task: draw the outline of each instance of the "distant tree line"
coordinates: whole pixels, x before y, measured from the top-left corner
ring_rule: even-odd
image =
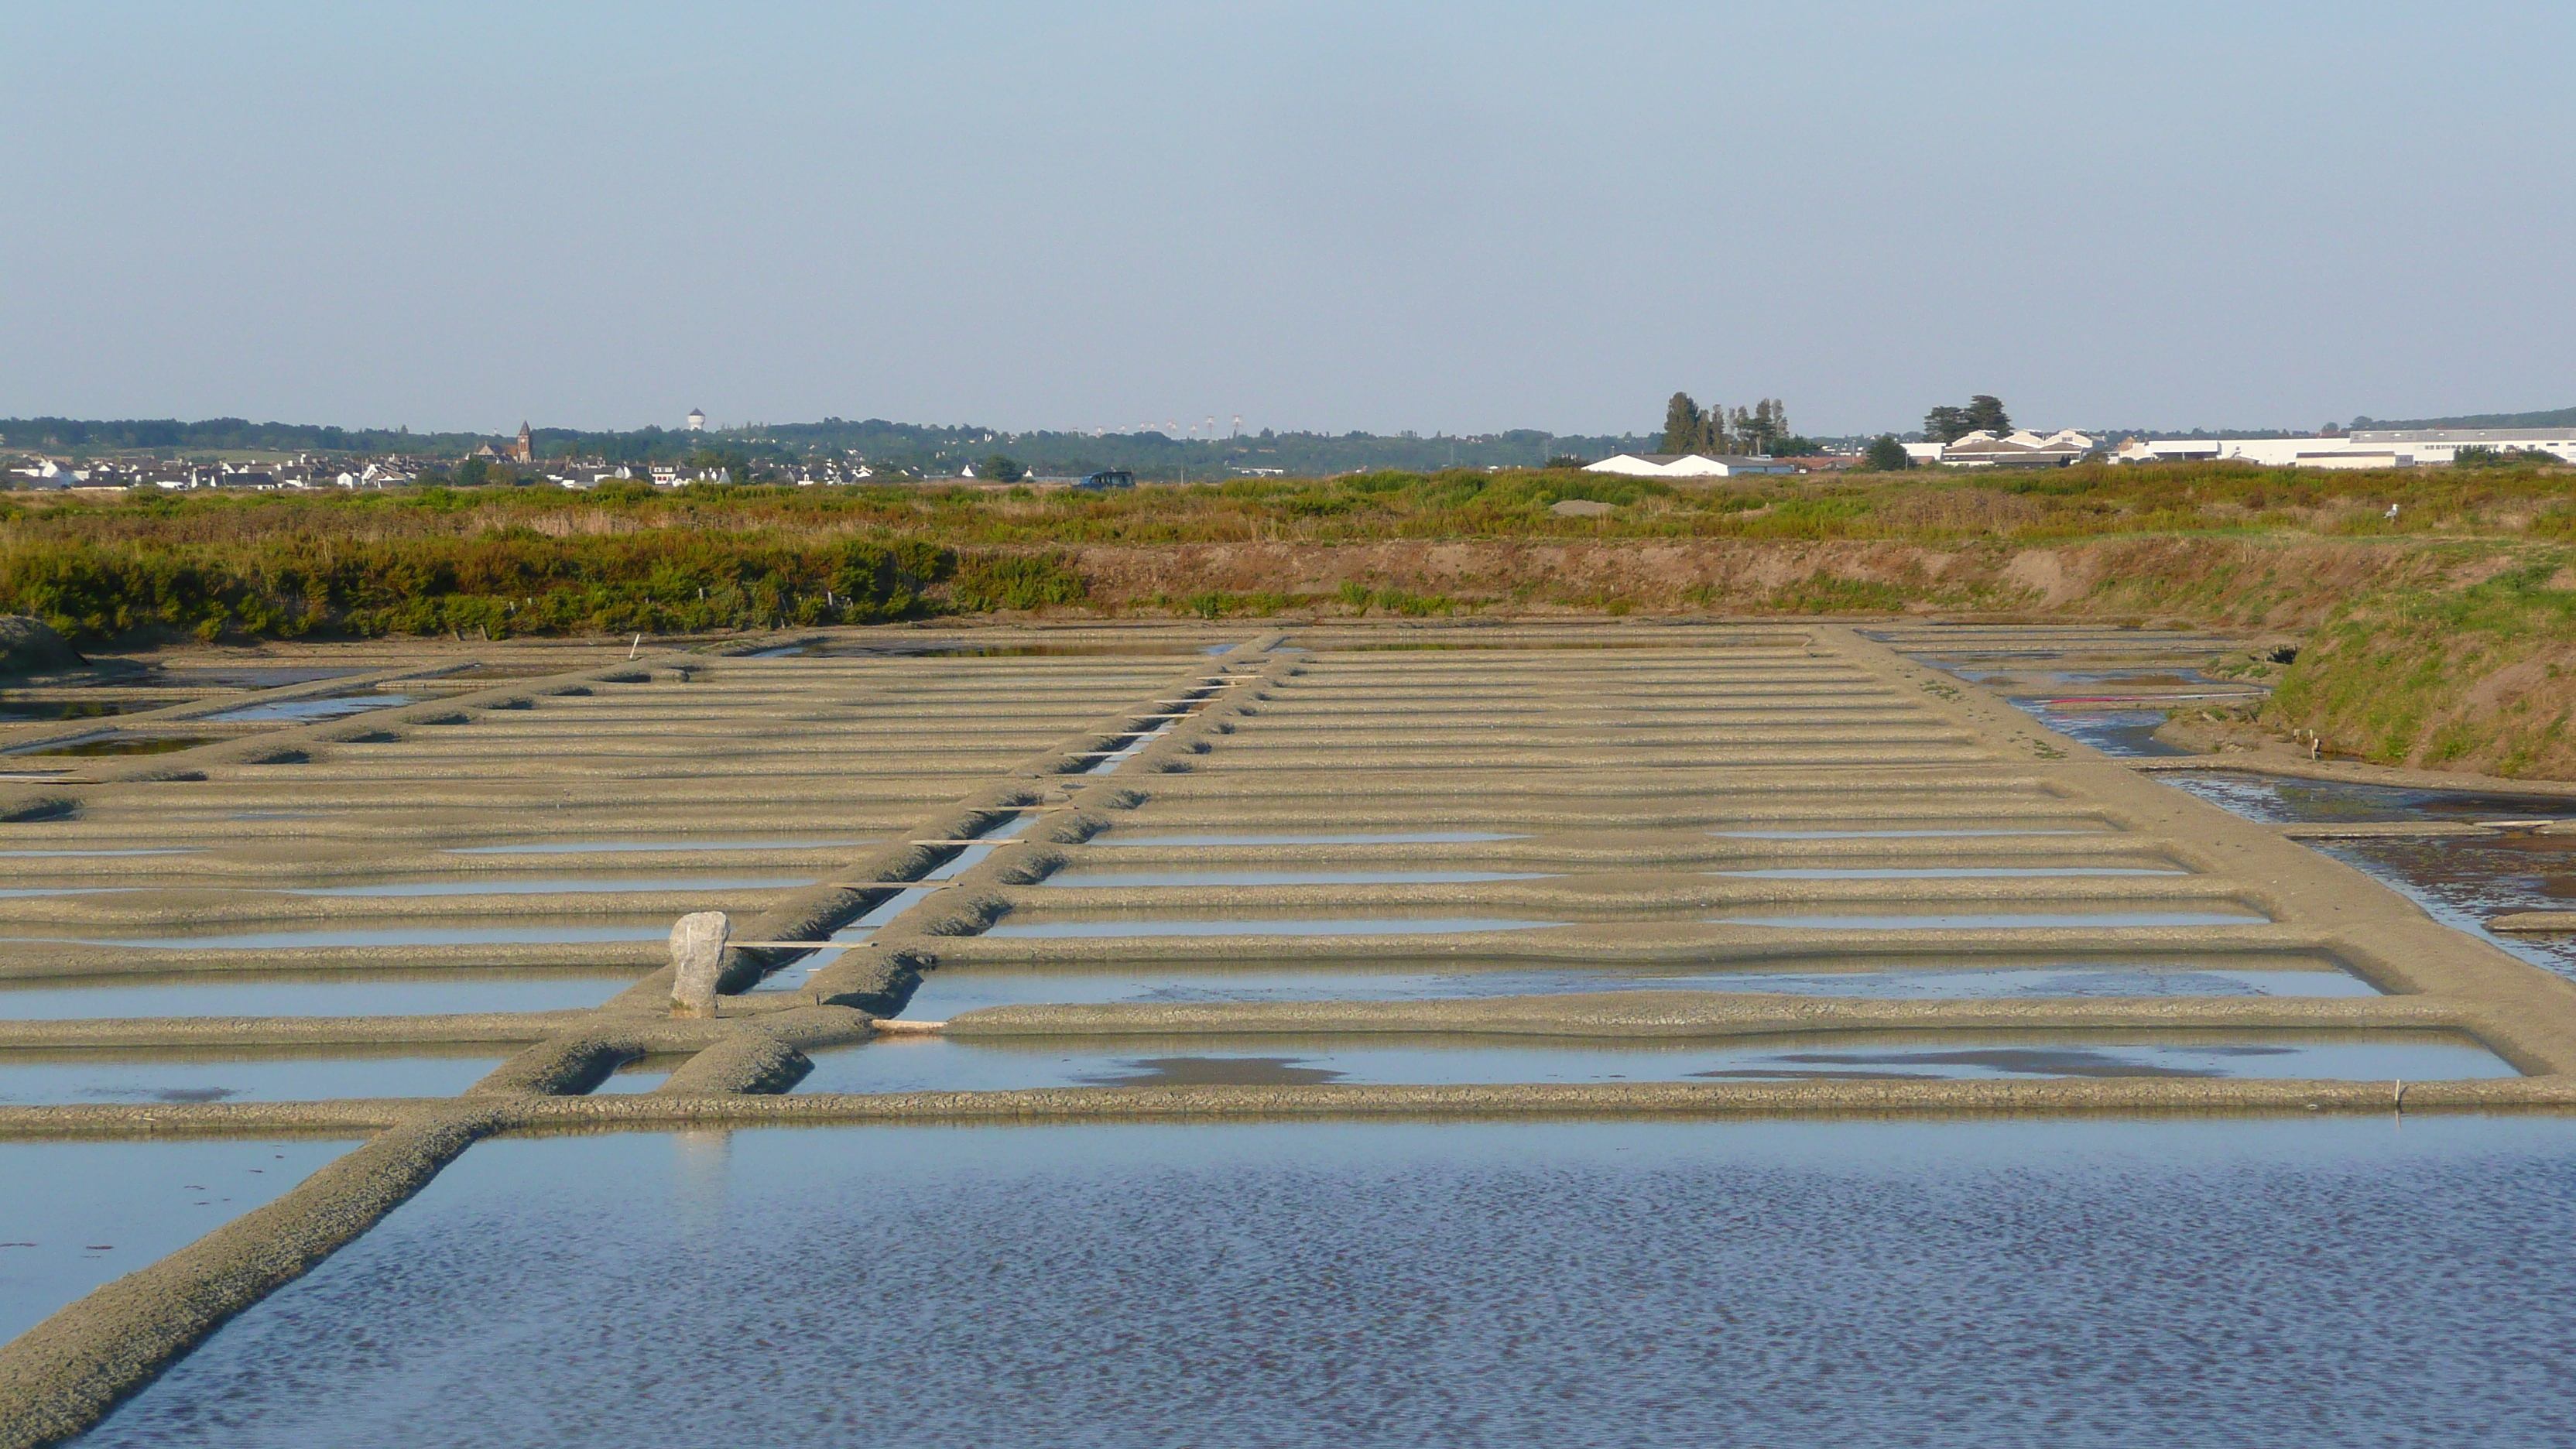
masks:
[[[215,418],[190,422],[173,419],[86,420],[56,417],[0,418],[0,446],[23,449],[84,450],[343,452],[466,452],[492,439],[485,436],[464,434],[418,435],[399,429],[352,429],[335,426],[255,423],[239,418]]]
[[[532,440],[540,463],[584,458],[631,466],[678,463],[732,467],[737,457],[754,477],[822,455],[863,460],[882,476],[949,477],[1002,451],[1030,473],[1073,477],[1104,469],[1126,470],[1147,481],[1214,480],[1259,468],[1297,476],[1326,476],[1382,469],[1421,470],[1543,467],[1559,456],[1588,459],[1645,448],[1649,440],[1635,435],[1568,436],[1527,428],[1471,437],[1263,431],[1228,438],[1177,438],[1154,430],[1098,435],[1076,431],[1011,432],[973,425],[926,425],[832,417],[816,422],[697,432],[650,427],[620,432],[536,427]],[[56,418],[0,419],[0,447],[59,452],[145,451],[184,454],[227,451],[398,453],[458,461],[486,444],[512,441],[501,435],[316,427],[225,419],[103,422]],[[485,472],[503,479],[504,466],[487,462]]]

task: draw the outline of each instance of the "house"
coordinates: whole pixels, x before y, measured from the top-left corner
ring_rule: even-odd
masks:
[[[1636,454],[1620,453],[1585,466],[1584,470],[1626,476],[1671,478],[1690,477],[1724,477],[1744,475],[1788,474],[1797,470],[1785,460],[1761,456],[1686,454]]]
[[[17,486],[36,489],[70,488],[87,481],[88,472],[66,468],[52,459],[42,459],[32,465],[12,470],[13,476],[23,480]]]

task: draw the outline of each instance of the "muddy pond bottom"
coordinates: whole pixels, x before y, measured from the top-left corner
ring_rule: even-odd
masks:
[[[1369,1084],[1407,1085],[1765,1080],[1971,1080],[2152,1077],[2215,1079],[2442,1080],[2515,1076],[2511,1066],[2465,1038],[2439,1034],[2242,1032],[1954,1033],[1944,1035],[1842,1032],[1643,1044],[1554,1039],[1498,1045],[1494,1036],[1248,1036],[1088,1037],[885,1037],[861,1046],[814,1052],[815,1070],[795,1089],[801,1093],[995,1091],[1054,1087]]]
[[[943,967],[928,973],[901,1015],[914,1020],[943,1020],[984,1007],[1004,1005],[1459,999],[1648,990],[1739,992],[1892,999],[2009,999],[2083,997],[2365,997],[2379,994],[2367,983],[2322,961],[2276,961],[2251,968],[2241,964],[2052,962],[2003,968],[1934,966],[1794,973],[1719,971],[1609,965],[1577,969],[1498,963],[1483,968],[1389,969],[1358,965],[1317,969],[1207,968],[1138,972],[972,966]]]
[[[905,1446],[1788,1445],[2294,1445],[2312,1449],[2565,1443],[2576,1397],[2562,1342],[2576,1270],[2576,1121],[2551,1117],[2178,1121],[1343,1123],[782,1129],[500,1140],[478,1144],[378,1227],[234,1320],[80,1442],[88,1446],[447,1446],[851,1445],[899,1423]],[[704,1366],[732,1362],[751,1380],[711,1394]]]

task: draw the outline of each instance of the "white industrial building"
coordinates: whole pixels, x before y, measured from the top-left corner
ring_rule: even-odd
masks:
[[[2096,447],[2093,437],[2066,429],[2044,436],[2024,429],[2004,436],[1984,430],[1972,432],[1947,444],[1935,442],[1904,444],[1908,456],[1918,466],[2001,467],[2064,467],[2090,453]]]
[[[1683,454],[1631,454],[1621,453],[1584,466],[1584,471],[1630,476],[1671,478],[1785,474],[1797,471],[1789,461],[1763,456]]]
[[[2232,439],[2129,439],[2114,453],[2114,462],[2210,460],[2241,461],[2264,466],[2293,466],[2338,469],[2375,469],[2449,465],[2461,447],[2480,446],[2503,452],[2534,451],[2576,464],[2576,429],[2365,429],[2332,436]]]

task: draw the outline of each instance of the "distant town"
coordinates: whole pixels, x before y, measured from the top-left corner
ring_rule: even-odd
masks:
[[[2268,467],[2391,469],[2480,461],[2576,464],[2576,410],[2378,423],[2364,417],[2308,433],[2016,428],[1996,397],[1931,409],[1921,429],[1870,436],[1807,438],[1789,432],[1785,406],[1774,399],[1731,411],[1674,395],[1662,435],[1561,436],[1533,430],[1454,436],[1242,432],[1219,436],[1214,417],[1175,436],[1160,430],[1021,433],[872,421],[714,427],[694,408],[675,429],[593,432],[520,426],[514,435],[432,434],[216,419],[199,422],[0,419],[0,487],[24,490],[370,490],[428,486],[681,487],[693,484],[811,486],[912,483],[1043,488],[1403,471],[1577,469],[1639,477],[1699,478],[1852,471],[2032,469],[2091,463],[2235,462]]]

